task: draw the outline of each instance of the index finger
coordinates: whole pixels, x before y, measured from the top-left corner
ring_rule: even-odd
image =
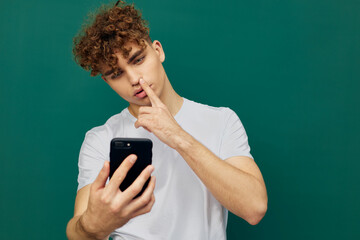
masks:
[[[158,96],[155,93],[144,79],[141,78],[139,81],[141,86],[146,93],[149,98],[152,105],[153,106],[157,107],[162,105],[162,103]]]
[[[120,165],[116,170],[109,181],[108,185],[106,187],[107,190],[111,192],[115,192],[119,190],[119,187],[121,183],[122,183],[131,167],[132,167],[137,159],[137,156],[133,154],[131,154],[123,160],[123,161]]]

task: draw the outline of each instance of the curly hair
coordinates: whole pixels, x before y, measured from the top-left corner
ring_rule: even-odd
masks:
[[[74,45],[73,52],[76,63],[86,70],[91,72],[91,76],[97,76],[100,72],[100,64],[105,64],[109,66],[114,70],[116,75],[117,69],[117,57],[114,53],[121,52],[126,59],[131,51],[131,48],[124,47],[126,43],[132,42],[136,43],[142,48],[146,48],[145,40],[146,41],[151,44],[151,40],[149,36],[149,29],[146,21],[142,19],[140,11],[135,9],[133,4],[129,5],[122,1],[118,1],[114,6],[104,5],[92,16],[73,40]]]

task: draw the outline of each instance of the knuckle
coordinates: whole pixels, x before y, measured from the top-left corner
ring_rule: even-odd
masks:
[[[140,202],[141,202],[141,205],[148,205],[149,204],[151,200],[151,196],[143,196],[143,197]]]
[[[146,213],[150,212],[153,206],[153,202],[152,204],[148,204],[145,209]]]
[[[148,126],[148,121],[144,119],[141,120],[139,125],[143,127]]]
[[[144,181],[144,185],[145,183],[149,178],[150,176],[149,168],[150,169],[149,165],[146,169],[145,167],[145,171],[140,175],[142,180]]]
[[[128,169],[130,169],[132,165],[132,163],[129,158],[130,154],[127,158],[126,156],[126,161],[123,161],[121,165],[122,165],[121,167],[121,171],[120,169],[121,173],[119,173],[123,176],[121,177],[125,177],[126,173],[125,174],[124,170],[128,171]]]
[[[118,176],[117,179],[118,182],[122,182],[124,178],[124,175],[122,174]]]
[[[142,188],[139,186],[138,185],[134,186],[131,190],[132,194],[134,195],[138,194],[141,190]]]
[[[113,205],[110,206],[110,212],[114,213],[118,213],[119,211],[119,206],[113,204]]]
[[[142,116],[140,115],[139,114],[137,121],[137,125],[140,126],[144,124],[144,120]]]
[[[106,205],[110,203],[110,198],[106,195],[105,194],[101,196],[100,199],[101,203]]]
[[[129,210],[124,209],[124,210],[121,211],[119,215],[120,215],[121,218],[125,218],[129,216],[130,214]]]
[[[152,196],[150,198],[149,205],[153,205],[155,202],[155,198],[153,193]]]
[[[122,165],[119,173],[119,177],[124,178],[125,178],[126,175],[130,168],[131,168],[132,164],[129,159],[130,158],[125,158],[125,159],[121,165]]]
[[[118,169],[116,175],[115,177],[116,181],[122,181],[123,178],[124,180],[125,174],[123,172],[123,170],[118,171],[119,169]]]

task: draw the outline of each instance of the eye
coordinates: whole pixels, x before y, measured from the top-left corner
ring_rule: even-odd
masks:
[[[145,57],[144,55],[143,57],[141,57],[134,61],[135,64],[137,64],[143,61]]]
[[[122,71],[118,71],[118,73],[116,74],[112,74],[111,79],[115,79],[119,77],[122,73]]]

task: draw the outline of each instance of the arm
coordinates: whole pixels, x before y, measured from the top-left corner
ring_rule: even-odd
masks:
[[[74,213],[74,217],[68,222],[66,231],[68,239],[90,239],[92,238],[88,238],[86,233],[82,228],[82,226],[79,220],[81,219],[79,219],[85,211],[87,207],[90,190],[91,184],[84,187],[78,191],[76,197],[75,202]]]
[[[251,158],[242,156],[233,157],[229,158],[224,161],[214,154],[180,127],[167,108],[161,101],[143,79],[140,83],[142,87],[146,92],[151,102],[152,107],[141,107],[135,127],[142,127],[154,133],[164,143],[178,151],[192,169],[218,201],[225,207],[238,216],[243,218],[251,224],[257,224],[263,217],[267,209],[267,197],[266,188],[261,174],[256,164]]]
[[[109,162],[106,161],[97,178],[91,185],[86,186],[78,191],[75,202],[74,216],[68,223],[66,231],[68,239],[72,240],[103,239],[107,239],[111,232],[127,223],[132,218],[150,211],[153,205],[155,200],[153,192],[155,185],[155,178],[151,176],[151,180],[145,191],[140,197],[133,199],[141,190],[143,186],[151,174],[154,168],[148,165],[130,187],[121,193],[119,187],[125,176],[136,160],[136,155],[129,155],[123,162],[115,172],[113,176],[107,185],[106,184],[110,169]]]
[[[257,224],[265,215],[267,208],[267,197],[266,188],[260,171],[256,164],[252,158],[243,156],[232,157],[223,161],[191,136],[185,132],[182,132],[181,137],[176,141],[175,148],[181,155],[214,196],[223,206],[236,215],[242,218],[253,225]]]

